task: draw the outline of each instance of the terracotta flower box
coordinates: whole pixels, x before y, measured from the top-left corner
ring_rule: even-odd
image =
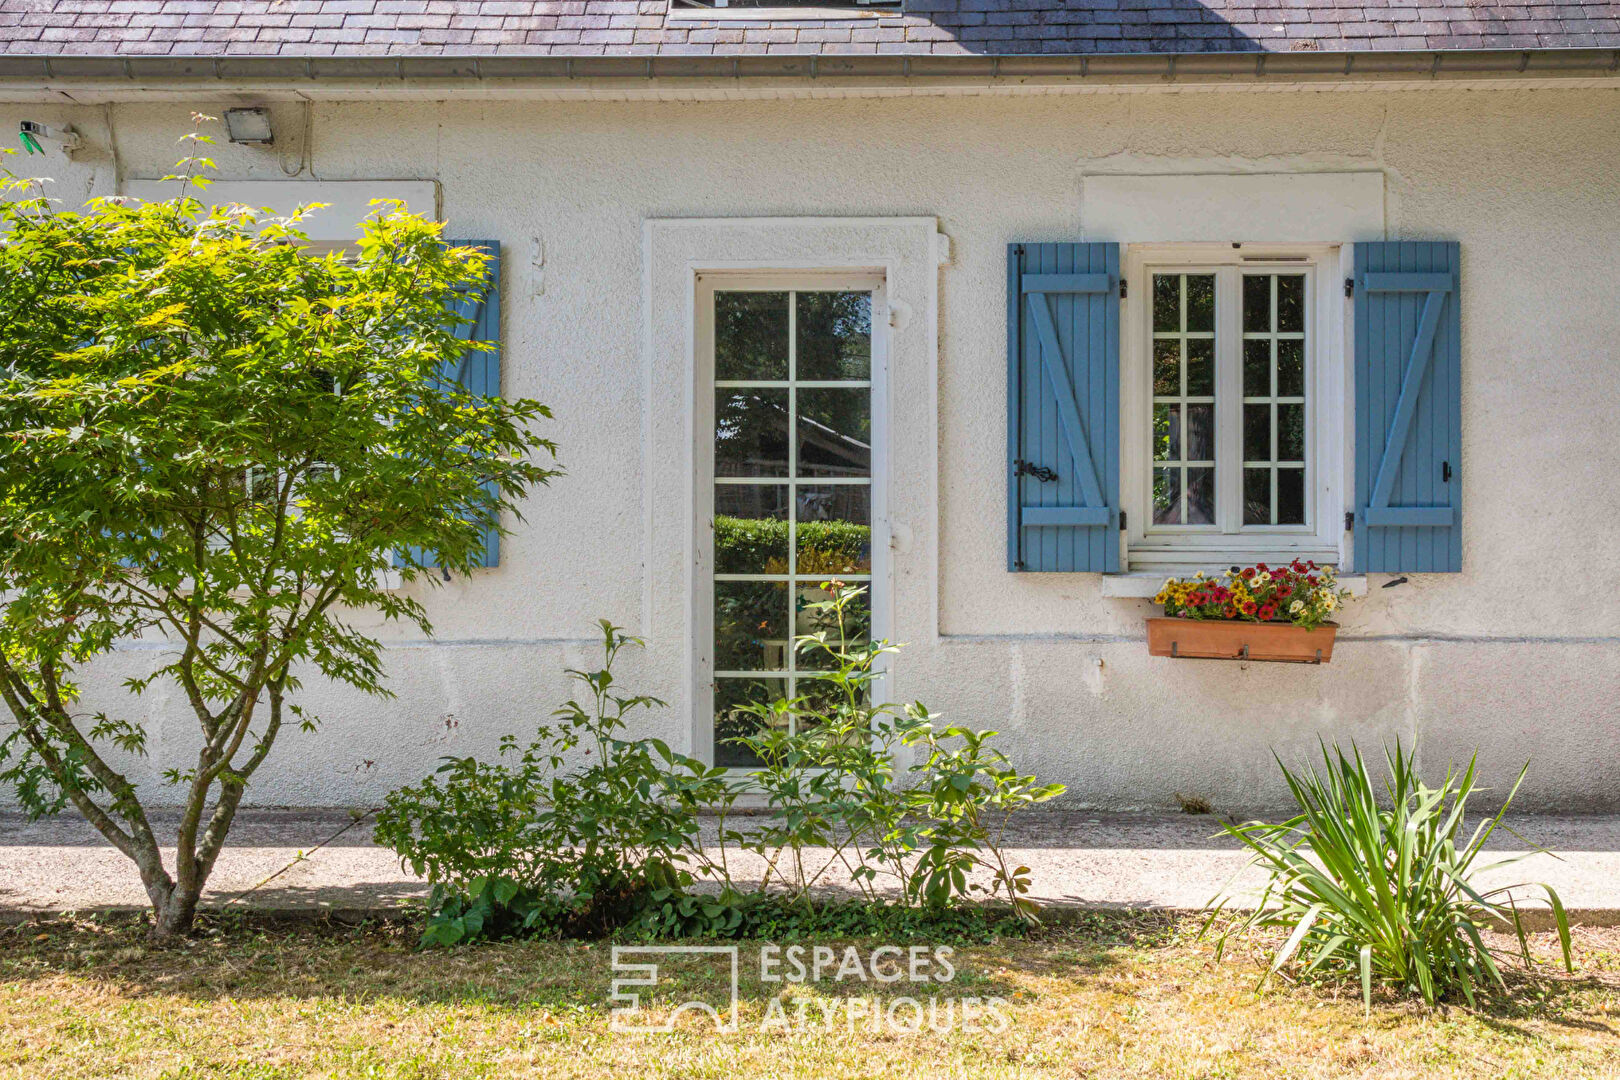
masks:
[[[1239,620],[1198,620],[1175,617],[1151,617],[1147,621],[1150,656],[1306,663],[1326,663],[1331,659],[1337,624],[1329,622],[1311,631],[1287,622],[1254,622]]]

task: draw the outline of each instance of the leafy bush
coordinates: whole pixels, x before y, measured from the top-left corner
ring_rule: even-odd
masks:
[[[1413,759],[1397,745],[1386,757],[1390,774],[1384,785],[1388,808],[1379,806],[1378,791],[1358,751],[1322,748],[1324,767],[1297,774],[1280,765],[1301,813],[1277,825],[1258,822],[1222,826],[1254,853],[1251,862],[1268,868],[1271,876],[1255,911],[1219,936],[1218,955],[1231,935],[1257,928],[1285,929],[1290,935],[1274,957],[1267,978],[1298,956],[1306,975],[1319,971],[1359,977],[1368,1009],[1374,980],[1392,985],[1431,1004],[1457,993],[1472,1006],[1478,990],[1504,987],[1500,966],[1480,934],[1482,924],[1515,931],[1526,968],[1530,963],[1522,922],[1509,891],[1521,885],[1484,891],[1470,882],[1475,873],[1516,862],[1523,854],[1476,868],[1483,844],[1500,823],[1526,772],[1522,769],[1499,813],[1482,821],[1465,840],[1463,832],[1468,800],[1476,792],[1474,760],[1460,776],[1450,769],[1438,788],[1423,784]],[[1567,969],[1571,964],[1568,922],[1557,892],[1541,884],[1554,915]],[[1205,927],[1206,932],[1221,910],[1218,905]]]
[[[525,748],[507,735],[500,750],[514,765],[483,763],[472,757],[446,759],[436,775],[390,793],[378,818],[375,839],[397,851],[404,863],[434,886],[424,944],[443,944],[525,930],[587,934],[604,932],[632,920],[649,905],[654,891],[683,892],[693,881],[685,862],[698,846],[696,806],[725,794],[724,772],[674,753],[659,739],[622,739],[627,715],[663,703],[649,696],[616,694],[612,667],[622,648],[642,644],[603,620],[604,662],[600,670],[568,672],[588,691],[587,705],[571,699]]]
[[[803,897],[828,871],[840,866],[871,901],[877,901],[879,878],[892,879],[907,903],[938,907],[983,893],[1003,896],[1019,917],[1035,921],[1028,867],[1009,866],[999,842],[1009,815],[1063,793],[1062,784],[1037,784],[1034,777],[1017,773],[1004,753],[989,744],[997,733],[943,725],[922,703],[870,705],[881,658],[899,651],[893,645],[869,642],[861,589],[831,580],[822,586],[828,598],[809,605],[813,623],[824,628],[795,641],[806,666],[825,668],[800,683],[810,689],[797,697],[751,708],[760,721],[755,732],[737,739],[765,763],[749,779],[775,813],[767,824],[739,842],[765,859],[768,873],[791,873],[790,893]],[[830,848],[831,857],[812,873],[804,862],[807,848]],[[989,886],[970,881],[968,875],[981,866],[991,874]]]
[[[718,572],[751,572],[775,563],[778,568],[774,572],[786,572],[790,525],[786,520],[743,518],[717,514],[714,520],[716,568]],[[802,573],[852,573],[870,565],[870,527],[842,520],[827,521],[802,521],[797,524],[800,563],[813,561],[815,565],[804,565]]]
[[[760,728],[735,738],[764,763],[745,775],[703,765],[654,739],[623,739],[627,714],[662,703],[644,696],[616,696],[611,668],[620,649],[638,643],[604,621],[605,661],[600,671],[570,673],[590,690],[588,705],[569,702],[527,748],[503,739],[501,764],[450,757],[435,776],[389,794],[375,836],[434,886],[424,944],[452,944],[478,937],[533,932],[597,935],[624,928],[641,935],[741,937],[856,926],[847,905],[816,905],[813,887],[839,875],[862,892],[874,929],[913,919],[938,927],[953,925],[952,905],[968,899],[1004,896],[1012,916],[975,915],[987,924],[1036,922],[1028,868],[1009,865],[999,845],[1007,816],[1063,791],[1018,773],[990,742],[995,733],[941,725],[922,704],[869,706],[879,660],[896,647],[867,641],[861,591],[828,581],[811,621],[827,628],[798,639],[797,646],[826,668],[802,679],[805,695],[751,708]],[[766,863],[762,881],[739,883],[732,874],[732,851],[754,852]],[[762,797],[772,814],[737,824],[736,805],[745,797]],[[719,844],[706,850],[699,837],[699,810],[716,815]],[[887,901],[879,879],[895,884],[899,908]],[[809,866],[811,849],[828,852],[819,866]],[[582,747],[588,765],[569,765]],[[982,867],[990,884],[968,878]],[[701,878],[713,891],[692,890]]]

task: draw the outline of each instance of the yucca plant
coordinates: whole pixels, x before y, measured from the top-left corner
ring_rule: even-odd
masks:
[[[1253,853],[1250,862],[1271,872],[1254,911],[1219,934],[1217,960],[1231,936],[1259,928],[1290,931],[1262,982],[1296,959],[1305,976],[1318,971],[1359,977],[1366,1009],[1370,1010],[1373,981],[1394,985],[1431,1005],[1459,994],[1471,1007],[1480,993],[1506,988],[1498,960],[1481,936],[1482,927],[1512,928],[1526,968],[1532,964],[1513,890],[1535,887],[1544,892],[1555,919],[1566,969],[1572,970],[1568,921],[1560,899],[1552,887],[1516,885],[1482,891],[1471,882],[1479,873],[1519,861],[1521,854],[1476,867],[1484,843],[1500,824],[1529,767],[1524,766],[1496,816],[1485,818],[1464,838],[1467,803],[1476,792],[1476,757],[1461,774],[1450,768],[1439,788],[1424,785],[1413,758],[1397,744],[1385,750],[1390,775],[1383,785],[1384,805],[1358,749],[1322,746],[1323,768],[1293,772],[1278,760],[1300,813],[1281,823],[1222,824]],[[1207,934],[1229,899],[1222,890],[1203,929]]]

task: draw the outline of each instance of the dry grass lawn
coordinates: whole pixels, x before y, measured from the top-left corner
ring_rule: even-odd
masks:
[[[62,922],[0,928],[0,1078],[519,1078],[882,1077],[886,1080],[951,1077],[1180,1078],[1620,1078],[1620,930],[1578,931],[1576,979],[1555,978],[1550,936],[1535,941],[1546,975],[1518,981],[1510,998],[1481,1013],[1455,1008],[1432,1011],[1384,997],[1365,1020],[1357,987],[1257,987],[1259,953],[1230,952],[1219,966],[1186,920],[1096,917],[1025,940],[955,947],[953,981],[916,990],[905,983],[768,984],[760,982],[756,943],[742,944],[741,1032],[718,1035],[711,1020],[684,1013],[672,1034],[614,1034],[609,1018],[610,945],[545,942],[487,944],[452,952],[413,952],[414,928],[342,928],[239,923],[216,927],[186,949],[148,951],[136,926]],[[908,1034],[870,1027],[868,1012],[925,994],[1004,999],[1002,1032],[984,1014],[975,1030],[956,1029]],[[656,993],[655,1016],[679,1000],[722,993],[728,980],[710,963],[669,967]],[[867,999],[852,1021],[847,1007],[855,997]],[[882,942],[861,942],[863,956]],[[902,1029],[914,1015],[899,1008]]]

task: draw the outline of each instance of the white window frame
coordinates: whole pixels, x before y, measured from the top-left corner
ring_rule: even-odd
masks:
[[[714,293],[718,291],[785,291],[789,290],[862,291],[872,293],[870,394],[871,402],[871,560],[869,603],[872,641],[892,638],[892,583],[888,519],[889,433],[889,340],[891,317],[885,273],[877,271],[825,270],[700,271],[695,274],[693,325],[693,534],[692,617],[695,687],[693,756],[706,763],[714,763],[713,719],[715,678],[713,605],[714,581],[713,527],[715,362],[714,357]],[[888,671],[881,663],[872,688],[873,700],[884,701]],[[751,770],[733,767],[730,772],[741,776]]]
[[[1123,272],[1127,290],[1122,322],[1121,393],[1121,500],[1127,523],[1123,536],[1128,571],[1213,570],[1256,561],[1303,558],[1339,565],[1349,556],[1343,520],[1354,482],[1348,470],[1353,460],[1347,441],[1353,431],[1353,383],[1342,280],[1348,276],[1348,244],[1157,243],[1128,245],[1125,250]],[[1242,526],[1240,517],[1242,470],[1217,470],[1217,524],[1213,526],[1161,526],[1152,523],[1152,467],[1150,441],[1152,411],[1152,273],[1212,273],[1216,274],[1217,463],[1235,462],[1241,446],[1242,382],[1241,278],[1246,270],[1307,275],[1306,344],[1306,526]],[[1220,356],[1233,358],[1221,368]]]

